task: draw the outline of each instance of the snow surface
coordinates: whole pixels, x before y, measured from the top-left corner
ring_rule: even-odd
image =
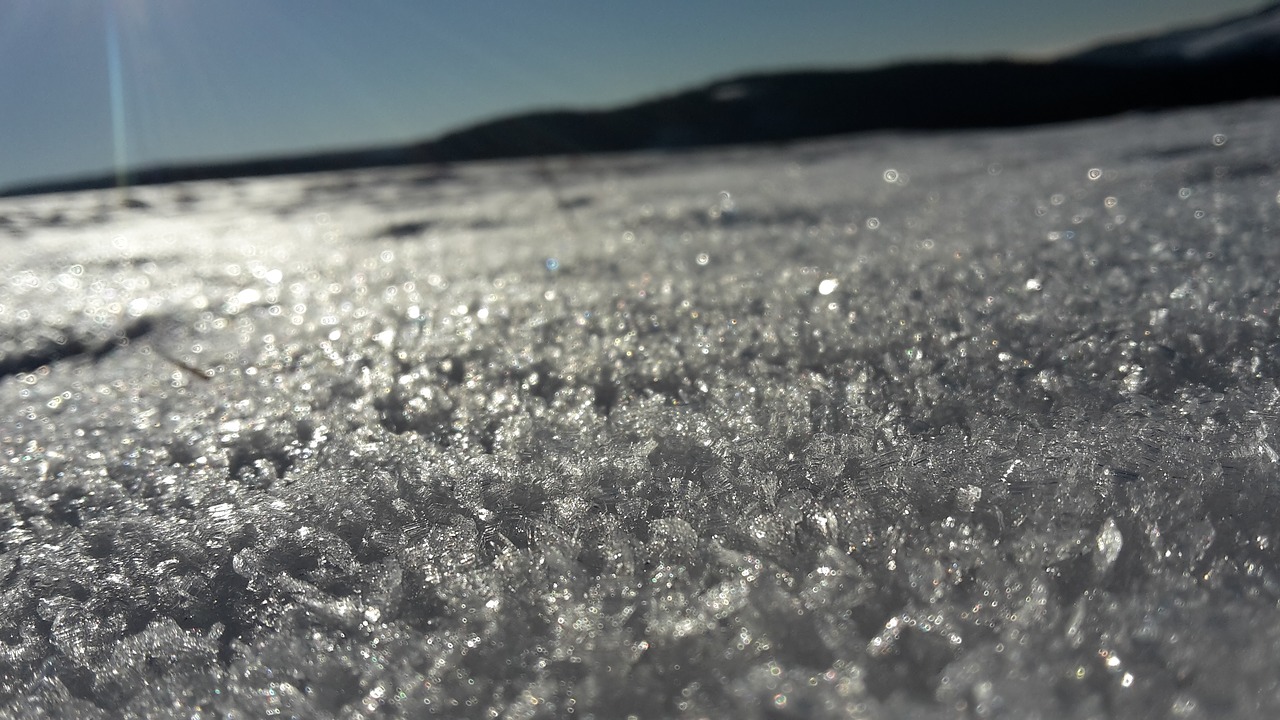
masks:
[[[1280,454],[1280,103],[1257,103],[1032,130],[864,137],[760,149],[386,170],[133,189],[126,207],[115,192],[0,200],[0,715],[7,717],[626,717],[1280,717]]]

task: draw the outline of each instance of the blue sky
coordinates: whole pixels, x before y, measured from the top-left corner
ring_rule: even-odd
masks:
[[[725,0],[607,3],[561,0],[439,2],[412,0],[0,0],[0,185],[110,171],[119,161],[133,167],[181,161],[240,158],[413,140],[502,114],[552,106],[608,106],[683,88],[740,72],[812,67],[855,67],[923,57],[1048,56],[1107,38],[1153,31],[1259,8],[1260,0],[998,0],[967,2],[937,0],[772,2]]]

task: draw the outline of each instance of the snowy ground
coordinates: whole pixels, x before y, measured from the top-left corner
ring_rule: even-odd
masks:
[[[919,136],[882,135],[766,149],[374,171],[134,189],[128,208],[114,192],[0,200],[0,716],[442,716],[459,717],[1262,717],[1280,715],[1280,391],[1280,103],[1260,103],[1030,130]]]

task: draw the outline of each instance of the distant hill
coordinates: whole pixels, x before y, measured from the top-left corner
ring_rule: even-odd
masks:
[[[1075,120],[1130,111],[1151,110],[1280,96],[1280,8],[1278,4],[1245,16],[1154,36],[1106,44],[1052,61],[916,62],[869,69],[796,72],[744,76],[615,109],[526,113],[484,122],[418,144],[228,163],[147,168],[131,172],[129,181],[136,185],[207,179],[486,159],[645,150],[670,150],[730,144],[769,143],[884,129],[933,130],[1020,126]],[[13,187],[0,194],[11,195],[115,186],[115,175]]]

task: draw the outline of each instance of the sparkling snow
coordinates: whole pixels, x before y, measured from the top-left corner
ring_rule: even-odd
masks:
[[[5,716],[367,717],[1263,717],[1280,715],[1277,430],[1280,425],[1280,103],[1256,103],[1028,130],[861,137],[756,149],[495,163],[197,183],[101,192],[0,200],[0,711]]]

